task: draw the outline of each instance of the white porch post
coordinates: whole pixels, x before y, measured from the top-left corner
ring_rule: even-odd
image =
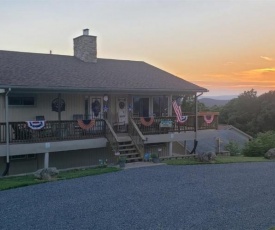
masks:
[[[197,102],[198,98],[197,93],[195,96],[195,140],[197,140],[197,136],[198,124],[198,100]]]
[[[51,146],[51,145],[48,141],[46,144],[45,142],[45,146],[46,152],[44,154],[44,168],[48,168],[49,166],[49,150]]]
[[[169,142],[169,156],[172,156],[172,152],[173,142]]]
[[[169,95],[168,100],[168,116],[172,116],[172,95]]]
[[[48,168],[49,166],[49,152],[45,152],[44,157],[44,168]]]
[[[8,95],[11,90],[10,88],[9,88],[6,93],[5,96],[5,116],[6,132],[6,163],[9,164],[10,162],[10,148],[9,144],[10,145],[9,141],[10,137],[9,126],[9,110]]]

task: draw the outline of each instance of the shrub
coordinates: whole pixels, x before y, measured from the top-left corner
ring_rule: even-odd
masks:
[[[275,148],[275,132],[273,131],[269,131],[267,132],[258,134],[257,137],[245,145],[244,149],[242,150],[242,154],[246,156],[264,156],[264,155],[269,149],[274,148]]]
[[[231,157],[232,156],[235,156],[240,153],[240,149],[237,143],[233,141],[228,141],[230,142],[226,145],[225,146],[225,150],[230,152]]]

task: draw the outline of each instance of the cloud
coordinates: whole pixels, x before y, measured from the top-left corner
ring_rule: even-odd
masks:
[[[269,78],[275,75],[275,67],[268,67],[270,68],[265,68],[253,69],[236,73],[234,73],[234,75],[243,77],[247,77],[252,79],[257,78],[267,77]]]
[[[267,61],[273,61],[273,58],[268,57],[264,56],[261,56],[259,57]]]
[[[245,70],[237,72],[225,73],[227,74],[221,73],[212,73],[214,74],[209,73],[203,74],[199,76],[192,76],[189,80],[198,85],[206,88],[210,91],[238,92],[242,92],[253,88],[257,91],[265,92],[271,90],[275,90],[275,65],[270,67],[262,68],[249,68]]]
[[[233,62],[228,62],[224,63],[225,66],[232,65],[235,63]]]

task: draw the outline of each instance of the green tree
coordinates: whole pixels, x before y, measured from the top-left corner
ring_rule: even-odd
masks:
[[[256,130],[255,124],[257,119],[257,115],[259,112],[259,106],[257,96],[257,92],[253,89],[249,90],[251,91],[246,91],[238,96],[238,98],[233,99],[226,104],[222,109],[220,115],[220,122],[225,124],[229,124],[234,126],[247,133],[253,136],[257,133],[257,128]]]
[[[264,155],[269,149],[274,148],[275,148],[275,131],[270,131],[263,133],[259,133],[256,138],[246,144],[242,151],[242,154],[246,156],[264,156]]]
[[[265,93],[259,96],[258,99],[259,108],[259,112],[257,115],[256,122],[255,126],[256,125],[259,132],[265,132],[271,130],[275,130],[275,91],[270,91],[267,93]]]

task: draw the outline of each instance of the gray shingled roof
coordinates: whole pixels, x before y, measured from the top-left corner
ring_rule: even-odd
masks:
[[[97,63],[85,63],[73,56],[56,55],[32,53],[5,51],[0,51],[0,87],[44,89],[53,89],[97,90],[108,91],[106,90],[119,91],[123,90],[146,91],[159,91],[180,92],[184,91],[197,92],[206,92],[206,89],[186,81],[160,69],[141,61],[116,60],[108,59],[98,59]]]

